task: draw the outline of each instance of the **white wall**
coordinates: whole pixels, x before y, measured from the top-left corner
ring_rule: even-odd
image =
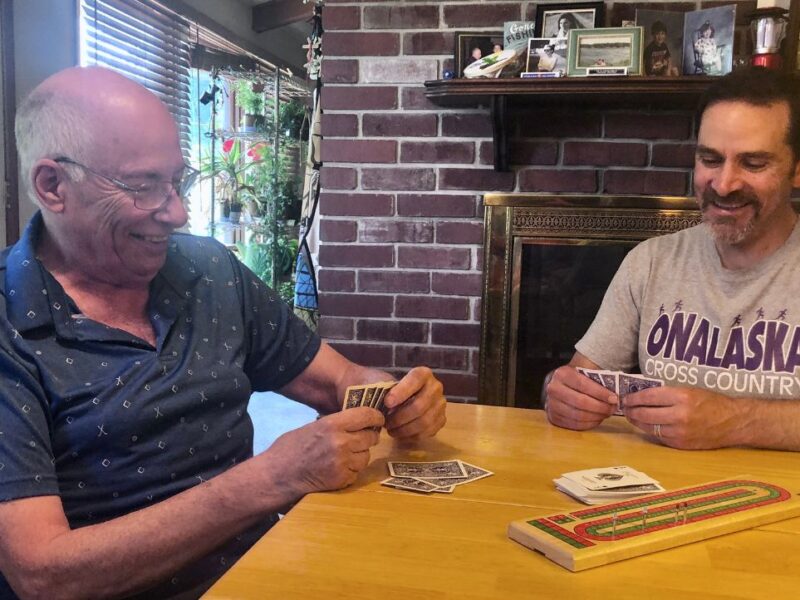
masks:
[[[16,92],[17,104],[39,83],[52,74],[64,68],[76,65],[78,61],[77,12],[77,0],[16,0],[14,4],[14,35]],[[20,234],[34,212],[34,204],[21,197],[19,202]]]

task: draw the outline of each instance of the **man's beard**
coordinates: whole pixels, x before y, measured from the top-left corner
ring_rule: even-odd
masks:
[[[703,220],[708,226],[715,241],[728,245],[736,245],[742,243],[752,232],[755,228],[760,216],[761,206],[757,198],[754,194],[743,191],[733,192],[724,197],[719,195],[708,186],[702,193],[700,204]],[[753,209],[753,215],[741,224],[736,216],[728,216],[716,217],[712,220],[708,215],[707,208],[712,204],[716,204],[722,207],[729,206],[742,206],[749,204]]]

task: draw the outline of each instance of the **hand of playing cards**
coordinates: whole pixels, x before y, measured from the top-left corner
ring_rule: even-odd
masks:
[[[607,503],[666,490],[655,480],[643,473],[626,466],[615,466],[577,471],[562,474],[559,478],[553,480],[557,489],[582,502],[590,505]]]
[[[399,489],[427,493],[435,492],[444,493],[452,493],[457,485],[468,483],[493,475],[492,472],[459,460],[451,460],[449,461],[423,462],[388,462],[388,466],[391,477],[381,482],[382,485]]]
[[[395,381],[385,381],[371,384],[349,386],[346,390],[343,405],[343,410],[364,406],[376,409],[386,414],[383,402],[390,389],[391,389],[398,383]]]
[[[624,415],[624,399],[626,395],[632,393],[645,389],[655,387],[662,387],[664,383],[660,380],[650,378],[640,375],[629,374],[617,371],[600,370],[596,370],[577,367],[576,370],[596,382],[602,385],[617,395],[619,399],[619,403],[615,415]]]

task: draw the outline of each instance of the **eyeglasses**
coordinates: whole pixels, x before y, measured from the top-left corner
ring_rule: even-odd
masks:
[[[172,181],[154,181],[135,186],[101,173],[81,163],[66,157],[55,158],[54,162],[74,165],[81,168],[94,175],[109,182],[118,188],[130,194],[133,198],[134,206],[139,209],[147,211],[155,211],[163,207],[168,201],[174,190],[182,200],[186,198],[198,180],[200,172],[188,166],[183,170],[180,179]]]

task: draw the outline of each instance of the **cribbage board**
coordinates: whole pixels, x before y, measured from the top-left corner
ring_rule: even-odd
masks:
[[[508,537],[542,554],[551,560],[572,571],[578,571],[750,528],[800,515],[800,497],[777,485],[754,480],[746,475],[734,479],[717,481],[574,511],[516,521],[509,524]]]

